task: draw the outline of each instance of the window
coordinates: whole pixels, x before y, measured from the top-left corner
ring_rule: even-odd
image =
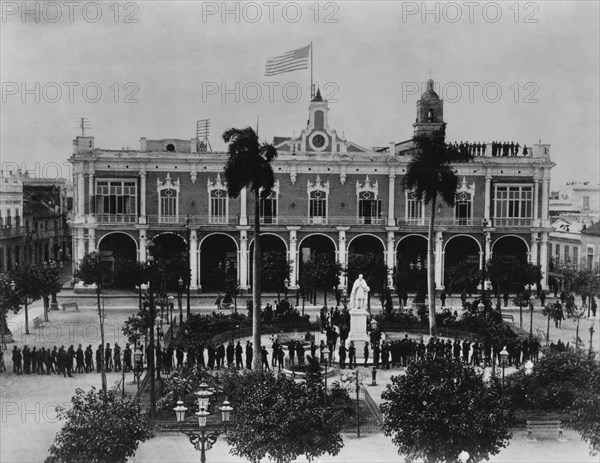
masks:
[[[260,211],[260,219],[261,223],[266,224],[270,224],[277,223],[277,191],[272,191],[270,195],[266,198],[260,198],[259,207]]]
[[[7,211],[6,222],[6,226],[7,228],[11,228],[12,226],[12,220],[11,213],[11,209],[8,209]]]
[[[579,248],[576,246],[574,246],[573,249],[573,263],[577,266],[575,267],[579,268]]]
[[[588,196],[583,196],[583,210],[587,210],[586,211],[590,209],[590,197]]]
[[[556,265],[560,265],[560,259],[561,261],[560,253],[561,247],[560,249],[560,244],[556,244],[555,247],[555,259]]]
[[[209,223],[218,224],[227,223],[227,195],[225,190],[215,189],[210,192],[210,204],[209,219]]]
[[[472,195],[465,192],[461,192],[456,195],[455,202],[455,225],[472,225]]]
[[[415,192],[407,192],[407,197],[406,218],[409,223],[423,224],[423,201],[419,200],[416,196]]]
[[[137,219],[137,182],[128,180],[102,180],[96,182],[96,194],[95,198],[96,204],[96,214],[99,222],[135,222]]]
[[[588,245],[587,247],[586,266],[588,270],[592,270],[594,261],[594,246],[592,245]]]
[[[160,191],[160,223],[176,223],[178,220],[177,193],[174,189],[164,189]]]
[[[309,212],[310,222],[314,224],[325,224],[327,220],[327,194],[325,191],[317,190],[311,192],[309,196]]]
[[[358,206],[358,210],[359,224],[381,224],[381,200],[377,199],[375,194],[370,191],[364,191],[359,193]]]
[[[565,245],[564,250],[564,262],[567,264],[571,263],[569,249],[570,251],[570,247],[567,245]]]
[[[502,186],[500,185],[495,187],[495,226],[530,226],[532,215],[532,200],[533,190],[531,186],[522,186],[518,185],[510,186]]]

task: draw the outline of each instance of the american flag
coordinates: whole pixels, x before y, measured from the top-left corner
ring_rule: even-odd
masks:
[[[271,76],[298,70],[308,69],[308,58],[311,45],[287,52],[279,56],[268,58],[265,71],[265,76]]]

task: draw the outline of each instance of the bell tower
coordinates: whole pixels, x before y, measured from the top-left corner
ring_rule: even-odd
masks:
[[[443,102],[434,90],[434,81],[430,78],[427,82],[427,89],[416,103],[417,109],[417,115],[415,123],[413,124],[414,132],[414,136],[431,133],[445,128],[446,124],[443,119]]]

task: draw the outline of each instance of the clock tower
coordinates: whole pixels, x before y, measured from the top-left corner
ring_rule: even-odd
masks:
[[[434,81],[430,78],[427,82],[427,89],[416,103],[417,107],[417,115],[415,123],[413,124],[414,132],[414,136],[425,134],[429,134],[435,131],[445,128],[446,124],[443,120],[443,102],[434,90]]]

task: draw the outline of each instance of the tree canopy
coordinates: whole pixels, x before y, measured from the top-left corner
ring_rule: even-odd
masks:
[[[326,453],[333,455],[338,454],[344,443],[340,434],[347,416],[345,410],[340,406],[338,401],[329,402],[320,383],[299,383],[282,375],[278,376],[257,372],[255,381],[249,381],[242,391],[243,400],[236,403],[236,421],[228,431],[226,437],[227,441],[232,447],[230,452],[251,462],[256,463],[266,458],[282,463],[287,463],[303,455],[310,461]]]
[[[486,383],[482,375],[470,367],[465,367],[451,359],[436,359],[413,363],[407,369],[406,375],[393,377],[382,395],[384,402],[380,407],[384,419],[383,426],[384,434],[391,437],[399,452],[411,458],[422,458],[427,462],[457,461],[459,453],[466,450],[471,456],[470,461],[481,461],[499,452],[501,448],[506,446],[511,436],[508,429],[513,413],[502,396],[498,382]]]
[[[46,462],[66,463],[86,461],[95,463],[124,462],[135,454],[139,444],[153,437],[153,432],[151,427],[142,416],[140,403],[125,399],[120,399],[116,397],[113,391],[98,392],[93,388],[87,392],[77,388],[75,395],[71,398],[72,405],[69,409],[58,407],[58,418],[67,420],[49,450],[50,456]]]

